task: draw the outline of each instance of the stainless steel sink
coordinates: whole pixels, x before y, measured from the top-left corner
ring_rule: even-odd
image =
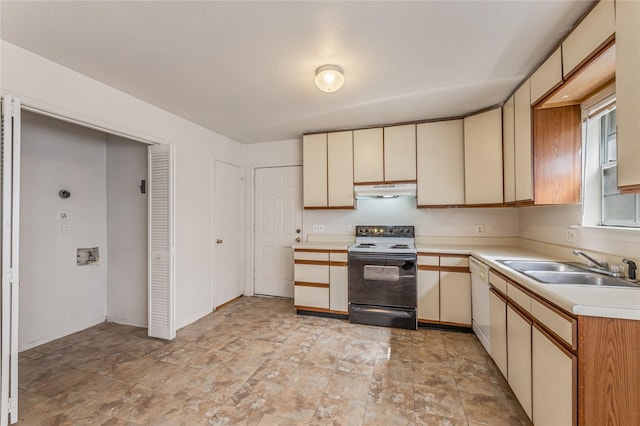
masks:
[[[610,287],[623,287],[640,288],[640,283],[635,283],[624,279],[611,277],[587,270],[587,266],[582,267],[578,264],[549,261],[498,260],[499,262],[510,268],[515,270],[539,282],[546,284],[561,284],[588,285]]]

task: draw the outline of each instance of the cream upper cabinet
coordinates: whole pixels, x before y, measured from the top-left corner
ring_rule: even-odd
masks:
[[[530,419],[532,418],[532,379],[531,368],[532,364],[531,339],[531,330],[532,326],[531,321],[527,319],[510,305],[507,305],[507,364],[508,382],[513,391],[524,410]]]
[[[532,105],[539,101],[542,97],[558,86],[563,82],[562,63],[562,55],[561,48],[558,48],[532,75],[530,79],[530,96]]]
[[[322,134],[306,135],[303,138],[303,191],[304,207],[327,207],[327,133]]]
[[[384,182],[384,161],[383,132],[383,128],[372,128],[372,129],[353,130],[354,181],[354,183]]]
[[[615,7],[619,7],[621,3],[626,3],[626,1],[620,1],[614,6],[614,0],[601,0],[570,34],[562,43],[562,52],[563,74],[565,77],[583,63],[594,52],[616,32],[616,14]],[[633,25],[639,26],[637,19]],[[617,15],[621,16],[618,10]]]
[[[534,326],[532,332],[532,402],[533,424],[538,425],[577,425],[577,416],[573,402],[577,397],[577,390],[575,384],[577,380],[577,357],[556,344],[538,327]]]
[[[532,113],[530,99],[530,80],[527,80],[516,92],[514,96],[514,128],[515,182],[515,197],[516,201],[529,201],[533,200],[532,151]]]
[[[464,205],[464,144],[463,123],[462,119],[418,124],[416,129],[417,139],[417,206]]]
[[[503,107],[503,162],[504,184],[504,202],[508,203],[512,203],[516,201],[515,162],[515,132],[514,128],[515,124],[514,96],[511,96]]]
[[[501,107],[464,118],[464,147],[465,169],[465,204],[470,205],[503,204],[503,183],[502,112]]]
[[[617,1],[616,6],[616,79],[617,128],[617,178],[619,188],[623,191],[640,191],[640,67],[640,23],[640,1]]]
[[[328,207],[347,207],[349,208],[354,206],[353,182],[353,144],[352,140],[353,134],[352,131],[329,133],[327,137],[328,184]]]
[[[416,181],[416,124],[388,127],[384,127],[384,179],[386,182],[409,181]]]

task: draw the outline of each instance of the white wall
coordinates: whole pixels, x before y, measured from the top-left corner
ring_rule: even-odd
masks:
[[[22,117],[21,208],[20,246],[21,258],[20,270],[21,280],[20,294],[19,345],[22,350],[104,321],[106,313],[106,290],[108,255],[106,248],[106,143],[104,134],[30,113],[24,113]],[[100,251],[100,264],[81,266],[76,265],[76,249],[98,246]],[[70,216],[70,231],[68,237],[62,234],[62,223],[57,220],[57,211],[67,211]],[[61,199],[57,194],[62,188],[72,192],[69,199]]]
[[[147,194],[140,193],[140,181],[147,178],[147,145],[108,134],[106,147],[107,209],[107,244],[109,263],[107,271],[107,318],[114,322],[147,327],[147,268],[148,262],[147,245],[148,203]]]
[[[20,97],[24,105],[134,137],[160,143],[175,143],[176,149],[176,323],[179,329],[212,311],[212,273],[211,262],[213,251],[211,224],[211,161],[212,157],[242,165],[243,155],[243,145],[99,82],[2,40],[1,48],[2,53],[0,89],[3,95],[10,94]]]

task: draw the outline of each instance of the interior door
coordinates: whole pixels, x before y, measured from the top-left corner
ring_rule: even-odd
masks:
[[[1,268],[2,272],[0,297],[1,303],[0,332],[0,426],[18,422],[18,327],[19,285],[19,239],[20,171],[20,100],[7,95],[2,100],[1,141],[2,189]]]
[[[214,160],[214,185],[213,224],[215,243],[214,241],[213,278],[213,306],[217,307],[231,300],[244,294],[242,280],[244,268],[242,250],[243,233],[242,224],[243,217],[242,200],[243,188],[241,167],[222,161]]]
[[[294,291],[294,279],[293,268],[294,262],[292,245],[301,238],[302,220],[302,166],[297,166],[284,167],[258,168],[255,171],[255,211],[254,218],[255,228],[254,275],[255,285],[254,290],[255,294],[285,297],[293,297]]]
[[[149,241],[149,255],[148,336],[171,340],[176,336],[175,319],[175,275],[174,194],[175,147],[168,143],[167,145],[149,145],[149,207],[149,229],[148,233]]]

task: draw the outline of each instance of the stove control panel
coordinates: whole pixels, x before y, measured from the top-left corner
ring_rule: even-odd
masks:
[[[414,226],[395,225],[393,226],[356,226],[356,237],[392,237],[396,238],[400,237],[409,238],[414,238]]]

